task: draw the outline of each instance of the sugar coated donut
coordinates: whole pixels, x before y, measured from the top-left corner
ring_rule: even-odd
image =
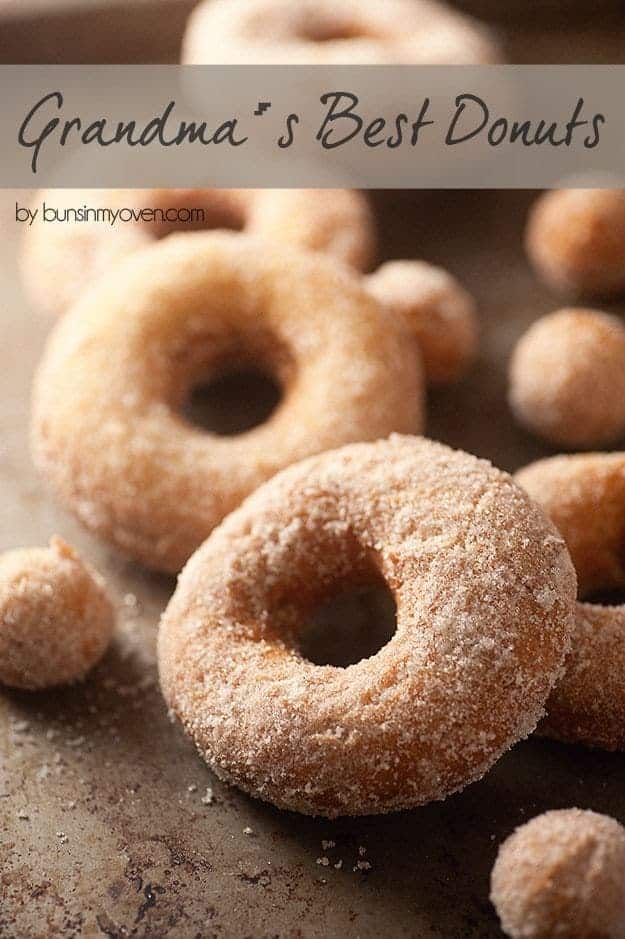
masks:
[[[416,337],[422,356],[426,379],[432,383],[440,383],[459,379],[474,358],[477,348],[477,324],[475,304],[472,298],[456,279],[444,270],[422,261],[400,260],[386,263],[365,278],[365,286],[379,300],[388,306],[393,314],[404,319],[407,330]]]
[[[562,189],[549,192],[539,197],[530,211],[525,238],[526,249],[530,260],[541,277],[555,290],[592,295],[606,295],[625,291],[625,189]]]
[[[45,203],[52,221],[37,221],[27,229],[23,243],[21,263],[24,284],[34,303],[48,313],[57,314],[65,311],[94,279],[130,253],[177,229],[187,231],[199,228],[228,228],[241,229],[281,245],[328,253],[359,270],[365,269],[371,261],[375,250],[374,224],[367,199],[358,191],[345,189],[325,190],[254,190],[182,189],[175,190],[55,190],[39,193],[35,202],[42,212]],[[74,221],[76,211],[87,208],[86,221]]]
[[[423,417],[423,388],[419,358],[398,330],[389,328],[387,311],[370,296],[347,268],[322,255],[288,250],[239,234],[215,232],[174,235],[137,253],[118,269],[114,278],[100,280],[56,325],[35,382],[32,441],[35,460],[63,502],[91,529],[149,566],[176,573],[220,520],[265,479],[293,461],[343,443],[380,437],[394,431],[419,432]],[[228,437],[207,433],[187,423],[179,412],[193,387],[237,363],[251,361],[273,375],[283,390],[282,401],[266,422],[246,433]]]
[[[105,652],[114,630],[114,613],[105,591],[103,580],[91,567],[82,562],[75,552],[59,538],[52,538],[49,548],[29,548],[12,550],[0,555],[0,682],[9,686],[25,689],[39,689],[80,680]]]
[[[491,33],[474,19],[451,10],[445,5],[427,0],[323,0],[216,0],[206,0],[193,9],[184,35],[182,61],[188,64],[443,64],[481,64],[500,61],[501,53]]]
[[[291,466],[260,488],[210,536],[185,568],[159,628],[158,654],[161,683],[166,700],[218,777],[280,807],[327,817],[389,812],[443,798],[481,776],[507,748],[534,728],[568,647],[575,595],[575,575],[563,541],[543,514],[507,476],[484,461],[422,438],[394,435],[387,440],[346,446]],[[382,581],[394,594],[397,612],[396,634],[374,655],[346,668],[313,665],[298,652],[298,631],[315,607],[348,586]]]
[[[563,309],[536,321],[519,341],[512,356],[509,379],[509,399],[512,410],[521,424],[553,444],[569,448],[588,448],[606,445],[625,435],[625,323],[618,318],[601,312],[583,309]]]
[[[512,939],[621,939],[625,936],[625,829],[613,818],[593,812],[574,808],[545,812],[520,827],[501,845],[491,878],[491,900],[500,918],[502,929]]]
[[[625,453],[561,456],[536,462],[516,474],[516,479],[553,520],[567,543],[578,575],[581,597],[625,588]],[[602,606],[591,603],[578,603],[571,650],[565,662],[565,671],[547,703],[547,715],[540,728],[542,733],[558,739],[611,749],[625,749],[625,606]]]

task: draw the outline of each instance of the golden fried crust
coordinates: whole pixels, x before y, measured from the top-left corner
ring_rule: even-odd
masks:
[[[581,596],[586,597],[597,592],[625,588],[625,454],[615,453],[561,456],[536,462],[517,473],[515,479],[546,512],[564,537],[576,568]],[[539,732],[558,739],[611,749],[625,749],[625,607],[578,603],[571,648],[565,663],[565,673],[547,702],[547,718],[540,724]]]
[[[80,680],[100,658],[108,646],[114,627],[114,614],[101,577],[90,567],[82,562],[75,552],[59,538],[53,538],[48,548],[29,548],[13,550],[0,555],[0,682],[17,688],[38,689]]]
[[[111,278],[103,277],[56,326],[40,365],[34,388],[32,446],[35,461],[61,500],[91,529],[148,566],[176,573],[219,521],[263,481],[287,465],[313,453],[356,440],[376,439],[393,431],[419,432],[423,419],[423,384],[418,352],[397,329],[389,329],[387,312],[361,287],[360,280],[345,267],[324,256],[275,247],[240,234],[212,232],[172,236],[133,255]],[[283,400],[265,423],[239,436],[219,437],[187,424],[179,412],[192,387],[242,359],[270,372],[283,389]]]
[[[440,799],[480,777],[510,745],[533,730],[561,667],[570,638],[576,583],[568,552],[552,525],[510,478],[483,461],[421,438],[393,436],[387,440],[348,446],[307,460],[275,476],[226,519],[188,563],[161,622],[158,646],[160,677],[165,698],[215,773],[247,792],[284,808],[327,817],[389,812]],[[397,604],[397,631],[376,655],[344,669],[310,664],[298,652],[298,630],[313,608],[346,584],[384,578]]]
[[[509,394],[510,405],[517,419],[530,430],[553,444],[570,448],[588,448],[607,445],[625,436],[625,324],[618,318],[599,311],[580,309],[563,309],[536,321],[518,342],[511,359]]]
[[[602,295],[617,293],[625,290],[625,189],[561,189],[543,194],[534,204],[529,214],[525,237],[526,249],[530,260],[541,277],[554,289],[575,294]]]
[[[519,828],[501,845],[491,878],[491,899],[499,915],[504,932],[512,939],[621,939],[625,936],[625,829],[612,818],[589,811],[568,809],[544,813]]]
[[[240,63],[251,64],[482,64],[500,61],[502,54],[491,32],[473,19],[451,10],[443,4],[426,0],[322,0],[211,0],[206,0],[194,9],[189,19],[183,42],[182,61],[188,64]]]
[[[55,190],[38,193],[37,204],[46,203],[60,211],[85,205],[92,209],[174,210],[203,209],[205,229],[234,228],[283,246],[326,253],[360,271],[371,265],[375,252],[375,229],[367,197],[355,190],[340,189],[328,190],[254,190],[180,189],[176,190]],[[25,288],[35,304],[45,312],[56,315],[64,312],[98,276],[110,271],[114,265],[134,251],[174,231],[158,217],[153,221],[118,221],[113,225],[97,221],[52,223],[44,224],[38,221],[26,230],[22,248],[21,267]],[[193,231],[193,224],[179,223],[179,230]]]

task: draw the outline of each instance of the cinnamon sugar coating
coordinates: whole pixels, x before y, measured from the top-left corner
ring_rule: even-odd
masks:
[[[480,64],[500,61],[501,52],[491,32],[476,20],[452,10],[445,5],[430,0],[315,0],[206,0],[194,8],[187,25],[183,41],[182,61],[188,64],[242,63],[247,64]]]
[[[491,878],[491,899],[499,915],[503,931],[512,939],[621,939],[625,936],[625,830],[615,819],[593,812],[574,808],[545,812],[520,827],[501,845]]]
[[[12,550],[0,555],[0,682],[13,687],[25,689],[38,689],[80,680],[104,653],[114,631],[114,613],[106,593],[103,579],[59,538],[53,538],[48,548],[28,548]]]
[[[375,252],[375,229],[368,201],[360,191],[343,189],[327,190],[303,189],[261,190],[178,189],[171,190],[53,190],[37,194],[37,204],[45,202],[59,210],[86,205],[93,209],[152,209],[172,213],[179,210],[202,209],[205,223],[198,222],[195,227],[240,229],[279,245],[326,253],[356,269],[363,270],[369,265]],[[21,266],[25,286],[34,303],[46,312],[56,315],[65,311],[97,277],[110,271],[113,266],[128,255],[175,230],[175,223],[161,222],[158,214],[154,220],[119,221],[114,225],[98,221],[50,223],[36,222],[26,230],[22,249]],[[194,223],[179,222],[178,229],[186,232],[193,231]]]
[[[421,261],[399,260],[386,263],[365,278],[365,286],[377,299],[388,307],[392,315],[404,323],[407,332],[415,336],[422,356],[427,381],[434,384],[457,380],[461,377],[475,357],[477,349],[477,320],[474,300],[454,277],[443,269]]]
[[[580,309],[564,309],[543,317],[533,324],[518,342],[511,359],[509,395],[510,405],[517,419],[530,430],[552,443],[569,448],[587,448],[607,445],[625,435],[625,323],[618,318],[599,311]]]
[[[615,453],[561,456],[536,462],[517,473],[515,478],[552,519],[566,541],[578,574],[580,594],[583,598],[601,591],[622,590],[625,586],[625,454]],[[565,663],[565,673],[547,702],[547,716],[540,727],[541,732],[555,738],[613,750],[625,748],[625,606],[602,606],[591,603],[578,603],[571,649]]]
[[[57,495],[90,529],[148,566],[176,573],[219,521],[267,478],[291,462],[347,442],[377,438],[393,431],[419,432],[423,421],[423,384],[419,357],[398,330],[389,328],[387,312],[362,288],[359,277],[328,257],[276,247],[241,234],[214,232],[174,235],[137,253],[117,268],[115,277],[101,279],[56,325],[39,368],[34,389],[32,441],[34,460]],[[218,436],[190,425],[180,413],[192,387],[243,361],[271,373],[283,390],[282,401],[265,423],[237,436]]]
[[[530,260],[541,277],[554,289],[576,294],[605,295],[625,291],[625,189],[562,189],[545,193],[536,200],[529,214],[525,238],[526,249]]]
[[[396,436],[374,443],[354,444],[306,460],[274,476],[221,524],[187,564],[160,625],[158,647],[161,684],[167,702],[216,774],[252,795],[287,809],[328,817],[389,812],[444,798],[482,776],[504,751],[535,728],[568,648],[576,585],[574,571],[560,535],[511,478],[479,459],[422,438]],[[393,593],[397,609],[397,633],[376,655],[345,668],[312,665],[298,652],[298,631],[316,605],[345,587],[382,578]]]

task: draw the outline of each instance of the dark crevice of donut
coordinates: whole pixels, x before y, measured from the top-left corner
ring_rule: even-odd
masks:
[[[161,239],[173,233],[224,229],[234,231],[242,231],[245,226],[245,214],[240,207],[229,195],[227,190],[181,190],[179,194],[174,190],[168,190],[166,196],[154,206],[158,213],[155,219],[147,224],[155,238]]]
[[[320,604],[308,618],[298,637],[298,648],[304,658],[316,665],[327,665],[344,668],[374,655],[391,640],[396,630],[396,604],[390,591],[384,583],[377,582],[373,584],[361,585],[342,590]]]
[[[194,386],[182,408],[183,417],[190,423],[204,430],[220,436],[235,436],[246,432],[262,424],[270,418],[282,399],[282,388],[269,373],[249,365],[223,372],[212,380]]]
[[[310,42],[319,43],[369,38],[375,38],[365,30],[362,25],[349,21],[332,20],[320,18],[316,19],[311,19],[302,24],[299,30],[299,38]]]
[[[583,602],[606,607],[616,607],[625,605],[625,589],[612,589],[608,590],[596,591],[584,596]]]

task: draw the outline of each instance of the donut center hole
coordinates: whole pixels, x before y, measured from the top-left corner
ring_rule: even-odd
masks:
[[[300,38],[306,41],[317,43],[322,43],[367,38],[373,38],[361,25],[351,21],[331,20],[312,18],[302,23],[299,32]]]
[[[625,588],[614,588],[603,590],[595,591],[589,594],[584,597],[584,602],[605,607],[619,607],[625,605]]]
[[[245,225],[245,218],[242,210],[229,195],[228,191],[210,190],[206,192],[189,190],[186,194],[182,191],[171,190],[161,204],[155,205],[154,220],[146,223],[155,237],[160,239],[177,232],[204,231],[222,229],[241,231]]]
[[[321,603],[312,612],[299,633],[298,644],[300,652],[308,661],[320,666],[326,665],[344,668],[376,654],[391,640],[396,630],[396,604],[390,591],[384,583],[376,583],[343,589]]]
[[[192,388],[182,409],[184,418],[198,428],[220,436],[235,436],[246,432],[266,422],[282,400],[282,388],[271,374],[253,366],[240,366],[221,373],[210,380],[197,384]]]

